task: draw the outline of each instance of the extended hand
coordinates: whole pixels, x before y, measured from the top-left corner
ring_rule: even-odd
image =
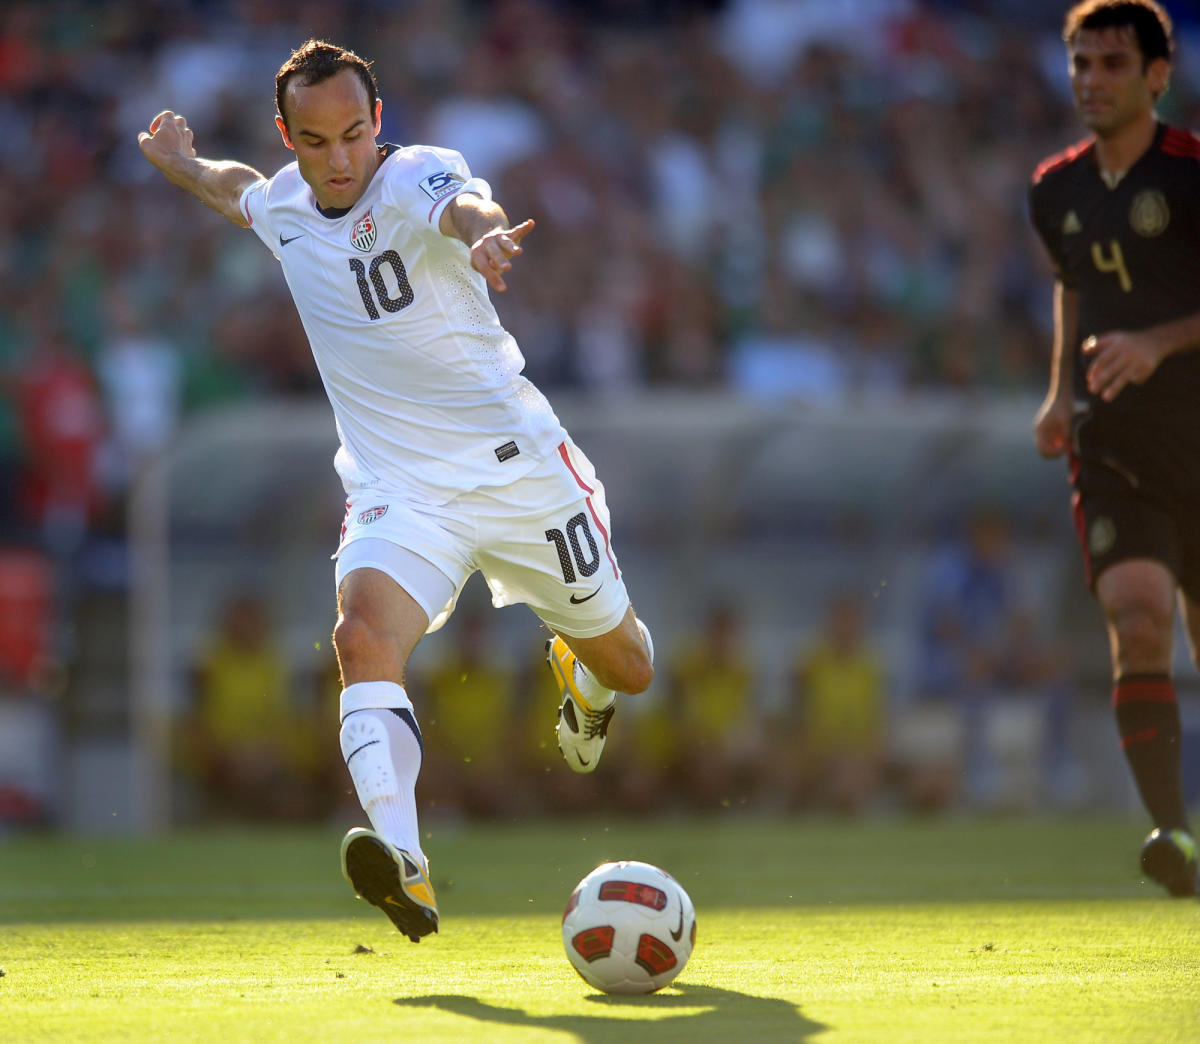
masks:
[[[139,146],[148,160],[161,170],[167,172],[172,163],[180,158],[195,158],[197,154],[193,146],[193,133],[182,116],[168,110],[158,114],[149,125],[149,131],[142,131],[138,137]]]
[[[520,241],[536,224],[531,218],[510,229],[498,229],[484,235],[472,245],[470,250],[472,266],[483,275],[493,289],[503,293],[507,288],[502,274],[512,268],[510,258],[523,252]]]
[[[1082,353],[1093,358],[1086,374],[1089,392],[1099,395],[1105,402],[1111,402],[1129,384],[1141,384],[1152,375],[1161,360],[1161,355],[1157,341],[1147,333],[1117,331],[1086,338],[1082,345]]]

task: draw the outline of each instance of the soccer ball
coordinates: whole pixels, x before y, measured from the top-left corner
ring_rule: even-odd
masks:
[[[625,994],[650,993],[668,985],[685,966],[693,950],[696,934],[695,906],[682,886],[668,873],[646,862],[620,861],[601,864],[582,879],[571,894],[562,918],[562,936],[567,958],[585,981],[604,992]]]

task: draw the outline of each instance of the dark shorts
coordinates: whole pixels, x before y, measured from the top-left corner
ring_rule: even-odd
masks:
[[[1165,564],[1189,598],[1200,602],[1200,407],[1194,417],[1137,418],[1108,415],[1081,414],[1076,421],[1071,466],[1074,519],[1082,547],[1089,586],[1110,566],[1129,559],[1148,558]]]

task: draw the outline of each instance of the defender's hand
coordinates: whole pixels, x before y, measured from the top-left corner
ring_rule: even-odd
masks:
[[[1066,452],[1070,444],[1070,439],[1073,405],[1069,399],[1065,400],[1052,393],[1046,397],[1035,418],[1034,427],[1034,438],[1036,447],[1040,455],[1045,458],[1055,458]]]
[[[1085,339],[1081,347],[1084,354],[1092,359],[1087,372],[1088,390],[1110,403],[1129,384],[1141,384],[1152,375],[1161,360],[1161,355],[1157,341],[1151,336],[1143,332],[1116,331]]]
[[[472,266],[484,276],[490,286],[499,292],[504,292],[507,288],[502,274],[512,268],[510,258],[522,253],[521,240],[535,225],[534,219],[528,219],[513,228],[495,230],[484,235],[471,246],[470,253]]]
[[[193,146],[193,133],[182,116],[166,110],[157,115],[149,126],[149,131],[140,132],[138,139],[139,146],[148,160],[166,173],[171,165],[179,159],[195,158],[197,154]]]

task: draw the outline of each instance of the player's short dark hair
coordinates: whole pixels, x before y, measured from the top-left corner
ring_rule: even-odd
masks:
[[[307,87],[323,82],[343,70],[349,69],[359,77],[367,93],[369,109],[373,117],[378,97],[378,86],[371,68],[373,63],[364,60],[352,51],[325,41],[310,39],[293,52],[275,75],[277,111],[286,124],[287,119],[284,109],[284,98],[289,81],[294,76],[300,77],[300,85]]]
[[[1112,28],[1129,28],[1133,30],[1145,64],[1159,58],[1171,62],[1173,49],[1172,21],[1165,9],[1155,0],[1083,0],[1069,10],[1065,18],[1062,37],[1069,47],[1079,30],[1100,30]]]

